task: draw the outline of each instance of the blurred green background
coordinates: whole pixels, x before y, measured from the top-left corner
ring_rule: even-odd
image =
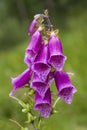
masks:
[[[58,28],[60,31],[60,36],[63,46],[64,53],[68,58],[65,64],[65,65],[64,69],[68,72],[73,72],[75,76],[71,76],[71,79],[74,85],[77,89],[78,91],[75,95],[73,99],[73,103],[71,105],[67,105],[64,101],[60,100],[57,106],[58,113],[45,120],[44,129],[45,130],[87,130],[87,1],[85,0],[0,0],[0,130],[20,130],[20,128],[15,124],[9,121],[9,119],[14,119],[23,124],[25,123],[23,123],[27,117],[23,114],[21,114],[21,107],[13,100],[9,97],[9,94],[12,89],[11,80],[10,78],[16,76],[20,73],[27,68],[23,61],[25,50],[27,46],[29,41],[29,37],[27,34],[27,30],[29,25],[33,18],[33,16],[37,13],[43,13],[44,9],[48,9],[49,11],[51,20],[54,26],[54,28]],[[51,86],[54,87],[56,86]]]

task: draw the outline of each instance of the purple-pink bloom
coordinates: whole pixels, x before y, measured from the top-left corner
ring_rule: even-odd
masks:
[[[50,38],[49,43],[48,41],[48,45],[49,55],[50,53],[49,61],[48,61],[55,69],[59,71],[62,70],[66,59],[66,56],[63,55],[62,46],[62,45],[59,38],[58,38],[53,34]]]
[[[27,83],[28,85],[31,78],[32,73],[31,69],[26,69],[24,72],[17,76],[18,77],[12,78],[12,81],[13,89],[10,94],[11,95],[13,95],[15,91],[21,88],[23,88]]]
[[[58,71],[56,72],[55,73],[55,80],[56,86],[58,90],[58,96],[65,100],[66,103],[71,104],[72,100],[72,98],[74,94],[77,90],[75,88],[72,84],[68,75],[65,71]]]
[[[52,111],[51,98],[51,93],[49,88],[46,92],[45,97],[43,98],[37,93],[39,92],[36,92],[35,97],[35,104],[34,108],[35,110],[39,110],[42,116],[43,117],[48,118],[50,115],[51,109]]]
[[[39,76],[35,73],[34,72],[34,76],[32,81],[30,85],[30,87],[37,91],[39,95],[43,98],[44,98],[46,92],[49,86],[48,85],[47,79],[46,81],[42,81]]]
[[[47,45],[46,45],[43,43],[41,48],[34,62],[33,69],[33,71],[37,73],[40,78],[44,81],[46,80],[47,76],[51,69],[51,67],[52,66],[48,65],[48,50]]]
[[[36,30],[36,26],[38,22],[37,21],[35,18],[31,23],[28,29],[28,34],[32,35]]]
[[[26,47],[26,51],[24,61],[28,66],[32,66],[31,65],[35,59],[35,57],[36,57],[41,46],[42,35],[40,31],[38,29],[32,36],[29,44],[27,48]]]

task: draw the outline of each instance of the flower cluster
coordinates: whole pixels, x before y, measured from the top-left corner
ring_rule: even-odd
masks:
[[[12,81],[13,89],[10,94],[11,95],[13,95],[15,91],[19,89],[20,88],[25,87],[26,84],[29,84],[29,87],[35,90],[34,108],[35,110],[39,110],[41,114],[41,116],[46,118],[49,117],[52,110],[52,103],[51,92],[50,87],[53,81],[55,81],[55,84],[58,91],[58,97],[62,98],[66,103],[71,104],[73,95],[76,91],[75,87],[73,86],[67,73],[63,70],[64,64],[67,58],[63,53],[62,45],[60,39],[58,35],[58,30],[53,30],[53,26],[52,26],[48,15],[46,11],[44,14],[38,14],[34,16],[34,19],[30,25],[29,30],[28,28],[28,33],[31,37],[29,44],[26,49],[25,54],[24,61],[27,65],[29,67],[25,71],[15,78],[12,78]],[[46,22],[47,20],[47,24]]]

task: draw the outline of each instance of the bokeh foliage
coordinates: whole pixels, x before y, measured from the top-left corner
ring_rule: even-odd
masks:
[[[52,22],[54,24],[54,28],[58,27],[60,30],[60,37],[63,44],[64,52],[64,53],[68,58],[65,64],[65,65],[64,69],[68,72],[73,72],[75,76],[71,76],[71,79],[78,91],[75,95],[74,98],[72,105],[69,105],[65,104],[61,99],[59,102],[57,106],[58,113],[57,114],[52,116],[50,119],[46,119],[44,124],[44,130],[46,129],[50,130],[52,129],[59,130],[57,129],[66,130],[86,130],[87,128],[87,105],[86,101],[87,97],[87,68],[86,70],[87,64],[87,24],[87,1],[83,0],[84,1],[76,0],[0,0],[0,129],[7,130],[19,130],[20,128],[15,124],[9,121],[10,118],[15,119],[20,122],[20,123],[25,125],[24,121],[25,121],[27,117],[23,114],[21,114],[21,107],[14,100],[10,99],[8,95],[12,88],[11,82],[10,78],[16,76],[23,71],[27,67],[24,63],[23,61],[25,50],[29,41],[29,37],[27,34],[27,30],[30,22],[33,18],[34,14],[43,12],[44,9],[48,8],[49,10]],[[17,96],[20,96],[23,90],[19,90],[21,91],[17,92]],[[53,84],[52,88],[53,90],[55,86]]]

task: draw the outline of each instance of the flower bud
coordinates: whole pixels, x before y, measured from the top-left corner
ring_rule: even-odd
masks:
[[[28,29],[28,34],[31,35],[36,31],[36,27],[37,23],[38,23],[36,19],[34,19],[31,23]]]

